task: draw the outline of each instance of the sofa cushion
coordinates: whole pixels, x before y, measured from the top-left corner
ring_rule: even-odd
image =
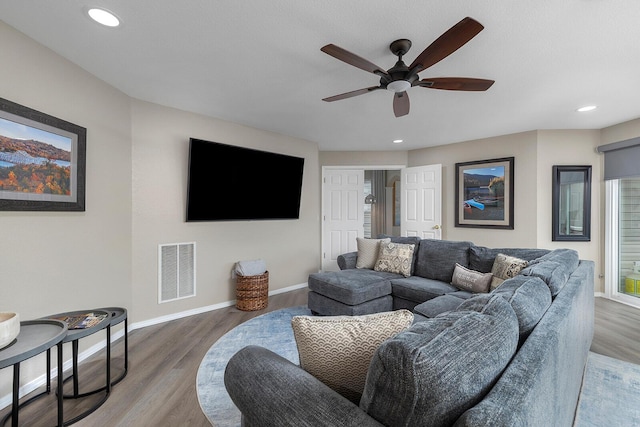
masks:
[[[532,261],[529,266],[521,272],[522,275],[539,277],[547,284],[554,298],[565,285],[569,277],[578,266],[579,262],[579,256],[576,250],[569,249],[557,249],[545,255]]]
[[[491,272],[493,275],[490,288],[493,290],[499,287],[504,281],[517,275],[528,265],[528,261],[500,253],[496,257],[493,264]]]
[[[390,272],[400,274],[406,277],[411,276],[411,269],[415,244],[405,244],[389,242],[388,243],[382,242],[379,245],[378,257],[375,263],[374,268],[375,271]]]
[[[471,292],[465,291],[461,291],[461,290],[448,294],[451,295],[452,295],[462,299],[467,299],[471,297],[475,296],[475,294]]]
[[[500,253],[529,261],[536,259],[550,252],[548,249],[526,248],[490,248],[481,246],[471,245],[469,252],[469,268],[482,272],[491,272],[492,267],[496,256]]]
[[[488,292],[492,280],[493,274],[491,273],[483,273],[469,269],[456,263],[451,284],[461,290],[477,293],[484,293]]]
[[[392,295],[396,298],[400,298],[421,303],[425,301],[448,293],[454,292],[458,289],[448,283],[437,280],[427,279],[417,276],[412,276],[407,278],[401,277],[391,279]]]
[[[515,352],[518,341],[518,323],[512,308],[504,298],[489,294],[482,294],[485,304],[480,311],[455,311],[418,322],[405,331],[382,343],[372,358],[360,407],[382,424],[390,426],[451,426],[460,415],[483,399],[509,362]]]
[[[466,300],[455,296],[451,294],[446,294],[421,303],[414,307],[414,312],[426,317],[431,318],[446,312],[452,311],[459,307]]]
[[[511,279],[506,280],[493,294],[502,296],[510,303],[517,317],[520,331],[520,338],[523,339],[534,329],[551,304],[552,300],[550,291],[548,287],[540,278],[519,275]]]
[[[308,307],[314,315],[348,315],[352,316],[370,314],[394,310],[394,300],[391,295],[387,295],[380,297],[355,305],[349,305],[335,300],[323,295],[317,293],[313,291],[309,291],[307,301]]]
[[[413,314],[406,310],[400,310],[360,316],[329,316],[325,317],[309,316],[293,316],[291,323],[298,351],[301,368],[308,372],[333,389],[357,404],[364,388],[367,371],[374,352],[382,342],[409,327],[413,321]]]
[[[432,239],[423,239],[420,243],[418,251],[418,257],[414,274],[425,278],[443,281],[450,284],[456,263],[469,268],[469,249],[472,243],[467,241],[451,241]]]
[[[381,242],[388,243],[391,239],[376,239],[360,238],[356,238],[358,252],[357,250],[358,256],[356,262],[356,268],[373,269],[379,253],[379,245]]]
[[[403,277],[398,275],[394,275],[390,273],[378,273],[372,270],[360,269],[349,269],[336,272],[313,273],[309,275],[308,280],[309,289],[339,302],[350,305],[355,305],[387,295],[391,295],[391,285],[389,281],[389,277]]]

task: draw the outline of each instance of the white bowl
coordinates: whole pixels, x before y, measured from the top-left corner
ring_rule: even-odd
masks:
[[[20,330],[20,322],[18,313],[4,312],[0,314],[0,350],[12,342],[18,335]]]

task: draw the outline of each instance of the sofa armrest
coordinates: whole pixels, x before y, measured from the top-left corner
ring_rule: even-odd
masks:
[[[340,270],[351,269],[356,268],[357,256],[358,255],[357,251],[353,251],[355,252],[351,252],[339,255],[337,258],[337,262]]]
[[[296,365],[267,349],[257,346],[247,346],[239,351],[229,360],[224,377],[225,386],[231,398],[243,415],[243,426],[370,426],[381,427],[382,425],[368,415],[356,405],[336,392]]]

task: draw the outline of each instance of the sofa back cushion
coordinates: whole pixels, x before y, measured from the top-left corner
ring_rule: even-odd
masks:
[[[528,267],[522,270],[520,274],[527,276],[532,276],[541,278],[548,286],[554,298],[562,289],[573,272],[578,267],[579,261],[579,255],[574,249],[562,249],[557,249],[545,255],[530,262]]]
[[[484,303],[474,305],[474,311],[455,311],[415,323],[408,329],[381,344],[372,358],[360,407],[379,422],[389,426],[451,426],[462,413],[483,399],[509,362],[516,350],[518,339],[518,322],[512,307],[503,297],[484,294],[477,297]]]
[[[469,249],[473,244],[468,241],[452,241],[432,239],[423,239],[420,242],[414,275],[430,279],[438,280],[447,283],[451,283],[454,270],[457,263],[465,267],[469,267]]]
[[[525,339],[538,323],[552,303],[552,299],[550,291],[547,285],[539,278],[519,275],[511,279],[506,280],[502,285],[492,292],[495,295],[499,295],[506,299],[511,305],[516,315],[518,320],[521,342]],[[473,304],[471,298],[457,308],[461,310],[466,309],[465,304]]]
[[[469,252],[469,267],[470,269],[482,272],[491,272],[492,267],[495,259],[499,253],[529,261],[536,259],[550,253],[550,250],[546,249],[528,248],[490,248],[481,246],[471,245]]]

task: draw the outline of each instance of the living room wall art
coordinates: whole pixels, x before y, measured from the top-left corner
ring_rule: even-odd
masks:
[[[0,98],[0,211],[85,211],[86,132],[85,128],[16,103]]]
[[[514,207],[514,157],[456,163],[455,194],[456,205],[455,212],[455,227],[493,228],[502,229],[513,229]]]

